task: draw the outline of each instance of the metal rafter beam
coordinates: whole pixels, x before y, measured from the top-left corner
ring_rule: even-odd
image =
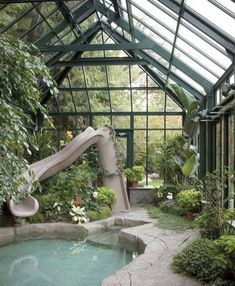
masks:
[[[127,57],[109,57],[103,58],[97,57],[91,58],[82,58],[78,60],[72,61],[60,61],[56,62],[52,65],[53,67],[70,66],[95,66],[100,65],[98,66],[105,65],[147,65],[148,63],[146,60],[133,58]]]
[[[132,7],[129,1],[130,0],[126,0],[126,3],[128,18],[130,26],[130,32],[132,40],[132,42],[135,42],[134,27],[133,16],[132,11]]]
[[[136,51],[133,53],[131,55],[129,51],[129,54],[133,57],[137,55],[144,59],[159,70],[161,72],[166,75],[168,70],[165,66],[158,62],[146,53],[143,51]],[[197,99],[201,100],[203,99],[203,95],[198,92],[197,90],[192,87],[186,82],[178,77],[172,72],[170,78],[187,90],[189,92],[194,95]],[[120,42],[128,42],[128,40],[124,38],[123,37],[123,36],[116,31],[115,32],[111,32],[111,30],[109,26],[103,23],[102,26],[106,33],[112,37],[115,41]],[[157,83],[158,83],[160,87],[164,90],[164,81],[158,77]],[[155,77],[157,77],[156,75],[155,73]],[[150,70],[152,69],[147,69]]]
[[[117,17],[120,17],[120,11],[118,3],[118,0],[111,0],[112,3],[114,7],[115,12]]]
[[[184,112],[163,112],[165,111],[160,112],[148,111],[149,112],[143,111],[125,111],[127,112],[123,111],[119,112],[120,111],[102,111],[100,112],[92,112],[92,115],[97,116],[107,116],[116,115],[125,116],[130,115],[128,116],[135,115],[139,116],[141,115],[145,115],[143,116],[150,115],[159,115],[176,116],[180,116],[184,115]],[[61,113],[55,112],[51,112],[47,115],[52,116],[59,116],[57,115],[64,116],[75,116],[88,115],[91,113],[89,112],[84,112],[80,111],[82,112],[65,112]],[[181,130],[181,128],[167,128],[167,130]],[[151,128],[154,130],[165,130],[162,128]]]
[[[74,11],[74,17],[75,17],[78,24],[82,22],[94,13],[95,13],[95,11],[92,0],[88,0],[88,1]],[[58,25],[53,28],[53,31],[50,31],[42,36],[39,40],[34,43],[35,44],[38,46],[40,46],[50,42],[55,36],[55,32],[58,34],[62,32],[64,29],[68,27],[68,24],[66,20],[63,21],[58,24]]]
[[[143,91],[147,90],[152,91],[161,90],[163,89],[157,86],[155,87],[147,87],[149,86],[143,87],[112,87],[108,86],[106,87],[77,87],[61,88],[57,88],[61,91],[71,91],[69,90],[75,91],[79,91],[77,92],[84,91],[108,91],[106,90],[113,91],[123,91],[127,90],[138,91]]]
[[[71,67],[65,67],[65,68],[55,79],[56,82],[58,86],[62,83],[64,79],[70,71],[73,68]],[[49,99],[50,99],[51,95],[50,91],[48,90],[47,90],[44,95],[42,99],[41,100],[41,104],[46,104]],[[77,51],[72,58],[72,60],[79,60],[77,59],[81,58],[83,51]],[[97,34],[98,31],[97,30],[87,38],[86,41],[90,43],[94,38]]]
[[[151,49],[152,45],[151,43],[147,43],[142,42],[138,43],[134,43],[114,44],[78,44],[80,43],[74,44],[65,45],[45,46],[39,46],[40,51],[43,52],[60,52],[81,51],[81,52],[88,51],[93,51],[120,50],[134,50]]]
[[[212,88],[213,84],[206,79],[200,74],[192,69],[187,65],[179,59],[175,58],[173,63],[175,67],[191,78],[200,85],[204,88],[209,90]],[[150,50],[151,49],[163,58],[169,62],[170,58],[170,53],[160,45],[152,40],[143,33],[135,28],[134,27],[134,32],[137,39],[143,42],[147,45],[151,46]],[[130,33],[130,26],[128,22],[121,18],[115,19],[115,14],[112,10],[108,10],[109,16],[112,20],[112,21],[123,29],[127,32]],[[95,7],[99,12],[104,14],[105,15],[107,8],[105,9],[103,5],[101,3],[97,2],[96,1],[95,6]]]
[[[235,54],[235,43],[232,37],[213,24],[204,17],[192,9],[188,7],[184,7],[184,9],[183,18],[200,30],[215,41],[224,47],[228,51],[233,54]],[[159,1],[174,12],[178,14],[180,7],[180,3],[175,0],[157,0]]]
[[[216,90],[226,79],[234,70],[235,66],[235,64],[233,64],[233,62],[230,66],[224,73],[220,78],[215,84],[214,87],[214,91],[216,91]],[[235,63],[235,59],[234,62]]]
[[[86,39],[93,35],[94,33],[97,34],[100,30],[101,29],[100,22],[98,21],[84,33],[83,32],[83,36],[78,37],[77,39],[72,42],[72,44],[81,43],[82,39]],[[57,54],[52,58],[45,63],[49,66],[50,66],[54,64],[55,62],[59,61],[61,57],[65,56],[68,53],[66,52],[61,52]]]

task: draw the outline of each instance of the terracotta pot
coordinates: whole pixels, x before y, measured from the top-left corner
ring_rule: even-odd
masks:
[[[186,218],[190,220],[194,220],[194,211],[190,210],[186,211],[186,215],[185,213]]]
[[[136,188],[138,185],[138,181],[132,181],[131,184],[132,188]]]

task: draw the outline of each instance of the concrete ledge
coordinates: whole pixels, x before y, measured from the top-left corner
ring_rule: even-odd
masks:
[[[89,223],[82,225],[78,225],[66,223],[43,223],[41,224],[26,224],[22,226],[11,227],[5,228],[0,228],[0,245],[10,243],[16,241],[20,241],[30,239],[56,238],[67,239],[83,239],[88,236],[104,231],[105,227],[103,225],[95,223]]]

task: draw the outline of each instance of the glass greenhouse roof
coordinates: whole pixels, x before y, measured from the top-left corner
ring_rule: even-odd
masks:
[[[215,88],[221,83],[226,76],[234,71],[235,37],[235,2],[230,0],[141,0],[99,0],[61,1],[0,0],[0,28],[1,32],[35,44],[41,51],[47,64],[51,69],[59,86],[60,94],[56,99],[46,92],[41,103],[48,103],[51,112],[65,112],[85,114],[91,112],[113,114],[137,112],[146,112],[156,114],[175,112],[176,115],[182,111],[180,103],[168,85],[174,83],[180,85],[199,100],[214,94]]]

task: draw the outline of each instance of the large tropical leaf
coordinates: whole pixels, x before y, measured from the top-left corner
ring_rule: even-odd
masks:
[[[175,84],[171,84],[170,87],[178,98],[183,106],[186,110],[190,110],[189,109],[192,103],[195,102],[195,97],[187,93],[183,90],[181,86]]]
[[[196,154],[192,154],[186,161],[182,168],[182,172],[186,177],[190,177],[194,175],[198,166],[199,162],[198,156]]]

